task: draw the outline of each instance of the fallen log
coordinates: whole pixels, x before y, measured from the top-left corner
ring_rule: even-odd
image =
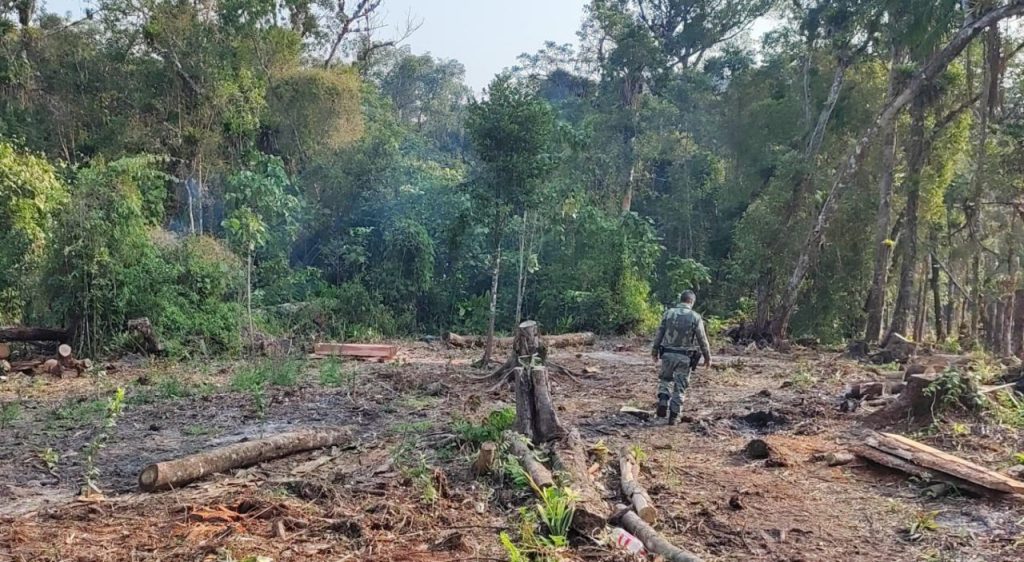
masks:
[[[544,465],[537,461],[524,436],[520,434],[510,431],[506,431],[503,436],[505,441],[508,443],[511,451],[516,457],[535,485],[541,489],[553,486],[554,482],[552,474]]]
[[[984,496],[991,495],[991,491],[975,484],[941,473],[929,470],[890,454],[870,447],[866,445],[857,445],[850,448],[853,454],[879,465],[902,472],[926,482],[939,481],[947,483],[978,496]]]
[[[73,357],[72,353],[72,349],[68,344],[63,344],[58,347],[58,355],[57,359],[62,369],[73,370],[79,375],[81,375],[93,366],[89,359],[79,360]]]
[[[556,471],[563,472],[567,475],[573,489],[578,495],[571,527],[578,532],[588,536],[606,525],[610,514],[599,485],[591,474],[586,447],[577,429],[572,429],[556,445],[553,451],[552,460]]]
[[[620,486],[624,497],[632,506],[635,512],[647,523],[654,524],[657,519],[657,511],[646,490],[639,482],[640,466],[630,450],[624,446],[619,452],[620,468]]]
[[[927,469],[940,472],[972,483],[978,486],[1003,493],[1024,494],[1024,483],[945,452],[902,436],[888,433],[874,433],[865,439],[865,445]]]
[[[0,342],[25,341],[49,341],[66,342],[70,340],[67,330],[35,327],[25,327],[15,326],[13,327],[0,327]]]
[[[634,535],[642,542],[649,553],[659,555],[668,562],[701,562],[701,558],[672,544],[639,516],[624,505],[618,505],[616,514],[612,518],[613,523],[622,527]]]
[[[396,356],[398,350],[397,346],[392,345],[339,343],[323,342],[314,345],[314,353],[318,355],[339,356],[350,357],[358,359],[369,359],[381,361],[388,361],[392,359]]]
[[[324,428],[285,433],[262,439],[242,442],[168,461],[151,464],[144,468],[138,479],[140,489],[146,492],[180,487],[208,475],[236,468],[241,468],[304,451],[323,448],[340,444],[349,440],[351,433],[347,428]]]
[[[596,335],[590,332],[582,332],[580,333],[572,333],[550,336],[545,336],[545,342],[548,348],[557,348],[590,346],[596,344]],[[442,337],[445,343],[451,347],[460,348],[483,348],[486,344],[486,336],[474,335],[461,335],[449,332]],[[512,347],[515,337],[495,337],[495,347]]]

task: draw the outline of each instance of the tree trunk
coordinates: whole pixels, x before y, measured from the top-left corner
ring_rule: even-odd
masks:
[[[250,354],[255,354],[255,333],[253,317],[252,300],[252,282],[253,260],[253,251],[251,250],[247,253],[246,286],[246,302],[248,318],[250,345]]]
[[[896,153],[896,131],[895,122],[891,122],[885,129],[882,146],[882,176],[879,182],[879,204],[876,216],[876,226],[874,244],[874,273],[867,303],[867,316],[864,340],[868,342],[879,342],[881,335],[885,297],[885,291],[888,280],[888,270],[892,244],[889,235],[891,224],[893,181]],[[890,96],[893,92],[895,79],[895,67],[890,73]]]
[[[67,342],[70,338],[68,331],[64,330],[33,327],[15,327],[0,327],[0,342],[25,341],[46,341]]]
[[[917,301],[915,308],[915,320],[913,334],[914,341],[919,342],[924,341],[924,329],[928,314],[927,299],[927,284],[922,281],[919,285]],[[921,275],[924,276],[923,272]]]
[[[242,442],[191,455],[178,459],[148,465],[139,476],[139,486],[142,491],[153,491],[180,487],[208,475],[236,468],[241,468],[304,451],[337,445],[347,442],[352,434],[347,429],[335,428],[319,429],[286,433],[263,439]]]
[[[1014,296],[1012,338],[1011,354],[1020,357],[1024,348],[1024,290],[1020,289],[1015,289]]]
[[[881,110],[874,122],[848,152],[803,245],[801,252],[783,292],[772,323],[772,335],[782,341],[788,331],[790,318],[795,308],[800,289],[808,273],[818,260],[826,231],[839,206],[839,202],[847,187],[849,181],[858,169],[866,154],[866,150],[880,130],[888,126],[905,106],[915,98],[924,85],[943,72],[971,41],[987,27],[1007,18],[1024,13],[1024,0],[1016,0],[994,9],[964,25],[941,50],[934,54],[908,82],[900,93]]]
[[[525,288],[526,266],[526,249],[527,227],[528,213],[525,209],[523,212],[519,243],[516,308],[515,317],[515,324],[517,325],[521,322],[522,316],[522,308]]]
[[[484,353],[480,363],[486,366],[490,361],[493,353],[494,345],[494,334],[496,317],[497,295],[500,272],[501,256],[502,252],[500,242],[499,242],[494,254],[490,297],[488,330]]]
[[[920,192],[921,176],[925,161],[925,109],[923,99],[917,98],[912,105],[910,130],[907,151],[907,175],[902,187],[908,193],[905,214],[905,227],[898,249],[901,261],[901,268],[897,298],[894,305],[892,319],[887,333],[882,345],[885,346],[893,334],[910,335],[908,331],[911,308],[913,304],[914,279],[917,266],[918,207]]]
[[[943,311],[940,293],[940,267],[934,254],[930,254],[930,285],[933,302],[933,316],[936,342],[940,343],[945,342],[947,337],[943,321]]]

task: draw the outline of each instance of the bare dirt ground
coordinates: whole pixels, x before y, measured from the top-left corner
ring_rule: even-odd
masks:
[[[457,419],[479,422],[492,410],[513,405],[510,389],[493,390],[468,378],[483,373],[469,366],[479,353],[446,349],[421,342],[401,342],[400,358],[391,364],[343,363],[338,376],[324,377],[325,362],[305,361],[299,379],[267,387],[261,408],[254,395],[229,384],[241,364],[122,364],[100,376],[64,380],[15,376],[0,385],[0,401],[21,404],[4,417],[0,437],[0,560],[256,560],[259,555],[278,560],[506,560],[496,535],[503,529],[516,536],[517,509],[534,503],[529,494],[493,477],[472,478],[468,469],[475,452],[452,429]],[[835,468],[810,460],[813,454],[838,450],[856,434],[858,415],[838,413],[835,400],[845,381],[865,379],[863,369],[833,353],[723,350],[713,370],[698,369],[684,408],[690,422],[671,427],[617,413],[623,404],[651,408],[657,376],[642,341],[604,340],[594,349],[553,351],[552,358],[578,372],[590,366],[580,384],[557,383],[552,391],[564,423],[579,427],[585,439],[615,451],[622,445],[639,446],[648,456],[641,479],[661,512],[658,529],[674,542],[709,560],[1024,560],[1024,500],[946,496],[933,499],[905,475],[860,462]],[[150,494],[138,493],[135,481],[145,464],[264,434],[311,425],[352,426],[356,437],[349,446],[301,454],[210,478],[174,491]],[[934,427],[913,437],[992,468],[1006,467],[1014,451],[1024,450],[1024,438],[975,418],[958,425],[956,432]],[[80,497],[87,463],[83,454],[102,420],[104,403],[117,385],[127,388],[126,409],[95,462],[102,499]],[[746,458],[740,452],[752,437],[770,433],[794,454],[790,466],[773,468]],[[625,552],[580,538],[566,560],[629,560]],[[616,499],[616,467],[609,461],[601,473],[609,500]]]

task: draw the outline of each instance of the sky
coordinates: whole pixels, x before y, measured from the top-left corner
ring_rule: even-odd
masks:
[[[494,75],[515,64],[519,54],[536,52],[548,40],[558,43],[576,42],[575,34],[581,25],[585,0],[384,0],[382,7],[388,28],[378,31],[381,37],[395,36],[410,18],[422,26],[405,42],[415,54],[429,53],[437,57],[458,60],[466,67],[466,82],[479,93],[490,81]],[[49,12],[79,14],[92,3],[73,0],[42,0]]]

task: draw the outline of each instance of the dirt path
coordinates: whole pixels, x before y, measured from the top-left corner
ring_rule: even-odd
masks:
[[[29,560],[240,560],[261,555],[280,560],[506,560],[496,531],[514,530],[517,509],[533,500],[495,478],[473,479],[468,473],[473,447],[460,441],[459,419],[478,422],[494,409],[511,405],[511,392],[470,383],[472,354],[405,342],[397,364],[277,364],[275,373],[295,368],[297,376],[267,383],[260,394],[244,387],[244,365],[142,366],[111,372],[104,378],[51,381],[13,380],[0,384],[0,400],[19,402],[21,412],[0,431],[0,559]],[[1024,560],[1022,504],[956,497],[930,498],[902,475],[858,464],[834,468],[809,460],[814,453],[838,450],[856,427],[856,417],[836,412],[834,395],[857,368],[833,356],[819,353],[732,355],[718,356],[718,369],[697,372],[683,410],[693,421],[671,427],[618,414],[621,405],[651,407],[656,373],[639,342],[616,341],[582,353],[558,350],[554,358],[572,369],[596,368],[581,384],[555,385],[554,394],[564,422],[578,426],[588,441],[640,447],[648,457],[642,479],[663,516],[658,527],[675,542],[710,560]],[[358,437],[350,447],[298,455],[158,494],[135,493],[134,481],[144,464],[253,436],[304,425],[350,425]],[[82,453],[93,437],[105,399],[116,385],[128,385],[128,405],[112,437],[96,460],[103,501],[77,499],[86,466]],[[1006,461],[1006,447],[1024,449],[1018,435],[955,440],[940,431],[925,440],[995,467]],[[794,454],[790,467],[770,468],[739,454],[749,438],[770,433]],[[623,556],[601,545],[578,544],[567,559],[618,560]],[[613,499],[615,473],[611,462],[602,472]]]

